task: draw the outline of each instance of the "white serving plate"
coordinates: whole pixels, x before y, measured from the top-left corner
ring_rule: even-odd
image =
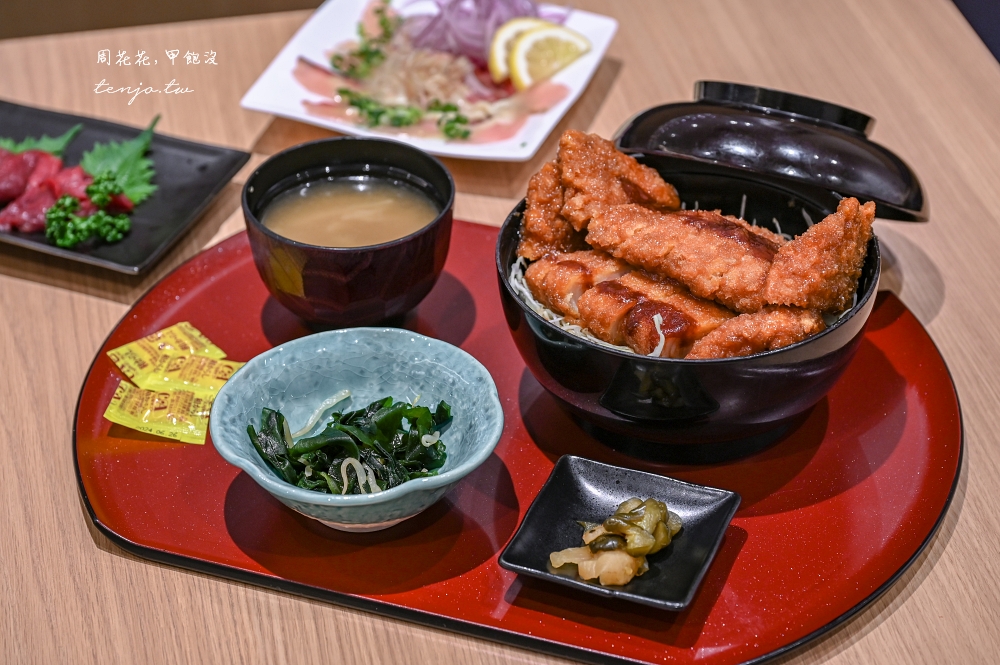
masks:
[[[578,10],[570,10],[564,25],[584,35],[592,44],[591,50],[554,76],[552,81],[566,85],[570,90],[569,95],[546,112],[532,115],[517,134],[509,139],[492,143],[472,144],[441,138],[414,137],[403,134],[386,134],[361,126],[311,115],[303,108],[303,101],[321,101],[325,98],[308,91],[294,79],[292,72],[300,56],[314,63],[327,63],[327,53],[339,43],[357,37],[356,27],[368,0],[327,0],[295,34],[243,97],[241,104],[244,108],[269,113],[356,136],[371,136],[397,139],[436,155],[469,159],[501,161],[526,161],[532,157],[562,117],[581,95],[593,76],[617,29],[617,21],[609,17]],[[397,0],[392,3],[404,16],[420,9],[420,5]]]

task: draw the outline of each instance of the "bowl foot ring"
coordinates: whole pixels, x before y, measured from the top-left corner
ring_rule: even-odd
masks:
[[[631,457],[652,462],[691,465],[717,464],[747,457],[758,453],[775,444],[797,428],[806,419],[811,409],[803,413],[778,423],[771,429],[743,438],[727,441],[698,444],[673,444],[647,440],[610,431],[576,418],[578,425],[585,431],[606,446]]]

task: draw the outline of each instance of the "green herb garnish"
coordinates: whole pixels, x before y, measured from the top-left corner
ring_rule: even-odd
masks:
[[[424,111],[412,105],[385,105],[373,98],[347,88],[340,88],[337,92],[348,105],[358,109],[360,119],[369,127],[383,126],[400,127],[415,125],[423,119]],[[426,113],[437,113],[441,114],[437,121],[437,125],[445,137],[455,139],[466,139],[472,134],[468,126],[468,118],[458,112],[458,106],[451,103],[444,103],[434,99],[428,106]]]
[[[362,79],[370,75],[372,70],[385,60],[385,54],[378,46],[368,42],[362,42],[361,46],[348,54],[334,54],[331,58],[331,65],[335,71],[351,78]]]
[[[386,397],[356,411],[333,413],[324,429],[317,434],[293,440],[286,420],[280,412],[266,408],[262,410],[259,432],[250,424],[247,429],[251,442],[262,458],[286,481],[306,489],[333,494],[363,494],[395,487],[411,479],[436,475],[446,459],[445,445],[440,439],[440,432],[452,421],[451,407],[442,401],[433,410]]]
[[[80,165],[87,173],[96,178],[111,174],[120,189],[134,204],[140,203],[149,197],[158,188],[151,183],[154,173],[152,160],[145,156],[149,148],[155,126],[159,119],[157,115],[147,129],[131,140],[120,143],[116,142],[94,145],[93,149],[83,154]]]
[[[457,113],[459,110],[458,106],[452,103],[444,103],[437,99],[433,99],[427,107],[427,112],[453,113]]]
[[[453,139],[466,139],[470,136],[471,132],[467,126],[469,121],[467,117],[461,114],[457,105],[453,103],[444,103],[439,100],[435,99],[428,106],[427,111],[431,112],[442,113],[439,118],[437,124],[445,137]]]
[[[54,138],[44,135],[40,138],[28,137],[19,142],[9,138],[0,138],[0,148],[12,153],[20,153],[30,150],[39,150],[61,157],[67,146],[79,133],[82,129],[82,124],[77,124],[62,135]]]
[[[100,210],[88,218],[90,226],[93,230],[93,234],[99,237],[108,243],[120,241],[131,228],[131,220],[127,214],[112,215],[103,210]]]
[[[383,117],[389,126],[398,127],[413,125],[420,121],[423,115],[419,108],[411,106],[388,106]]]
[[[351,106],[358,109],[360,118],[371,128],[380,125],[398,127],[413,125],[422,119],[423,113],[419,108],[407,105],[384,105],[373,98],[361,94],[348,88],[341,88],[336,92]]]
[[[383,0],[381,4],[373,10],[378,19],[381,30],[381,36],[378,38],[383,42],[388,43],[392,38],[398,28],[402,25],[403,20],[400,16],[392,17],[388,16],[389,0]],[[363,29],[359,24],[359,33],[363,37]]]
[[[87,186],[85,190],[88,198],[99,208],[106,208],[109,204],[113,196],[123,193],[123,190],[117,179],[111,171],[105,171],[95,176],[93,182]]]
[[[438,120],[438,125],[442,132],[447,138],[458,139],[466,139],[470,136],[471,132],[468,126],[468,118],[460,114],[445,114]]]
[[[99,210],[94,214],[87,217],[80,217],[74,214],[79,206],[79,200],[72,196],[65,195],[46,211],[46,237],[59,247],[70,248],[93,237],[97,236],[108,242],[116,242],[122,239],[131,227],[130,219],[126,214],[112,215],[103,210]]]
[[[331,58],[331,65],[335,71],[352,78],[361,79],[368,77],[374,68],[381,64],[385,60],[386,55],[383,49],[391,40],[402,21],[401,17],[389,17],[388,12],[388,0],[384,0],[374,11],[378,19],[381,32],[376,36],[368,36],[365,32],[363,26],[359,22],[358,29],[360,43],[358,48],[346,54],[334,54]]]

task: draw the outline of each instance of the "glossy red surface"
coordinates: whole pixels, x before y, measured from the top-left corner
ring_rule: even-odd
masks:
[[[877,595],[918,553],[946,508],[960,467],[962,436],[958,401],[944,361],[917,320],[893,295],[881,294],[859,353],[838,383],[796,430],[769,449],[740,461],[700,468],[640,462],[605,448],[580,430],[525,369],[502,317],[493,262],[496,229],[456,221],[449,261],[436,287],[407,320],[406,326],[461,346],[491,370],[504,406],[507,425],[494,455],[433,508],[399,526],[370,535],[335,532],[284,507],[241,472],[225,463],[212,447],[162,441],[109,423],[101,417],[121,376],[103,352],[176,322],[188,320],[236,360],[246,360],[274,345],[310,332],[269,295],[257,274],[243,233],[196,257],[163,280],[132,309],[107,340],[84,385],[76,421],[76,453],[82,491],[97,524],[124,547],[143,556],[540,649],[593,661],[618,657],[650,662],[730,664],[762,658],[821,632]],[[740,492],[743,501],[692,605],[680,614],[607,600],[501,570],[497,558],[558,458],[566,452]]]

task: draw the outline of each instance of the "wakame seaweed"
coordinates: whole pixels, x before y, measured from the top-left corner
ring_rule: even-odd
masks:
[[[451,406],[442,401],[433,409],[385,397],[355,411],[333,413],[324,428],[319,433],[293,440],[286,420],[278,410],[262,409],[259,432],[250,424],[247,431],[254,448],[282,479],[301,488],[332,494],[361,494],[386,490],[412,479],[436,475],[446,460],[446,448],[439,436],[452,420]]]

